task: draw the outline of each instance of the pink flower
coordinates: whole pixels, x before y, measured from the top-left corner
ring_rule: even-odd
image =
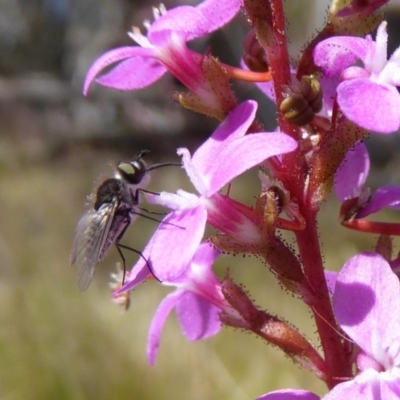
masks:
[[[314,52],[315,63],[321,68],[326,76],[330,78],[339,77],[341,81],[337,87],[337,101],[344,115],[362,128],[381,133],[390,133],[396,131],[400,126],[400,95],[397,90],[397,86],[400,86],[400,47],[395,51],[388,61],[387,58],[387,41],[386,22],[382,22],[378,29],[375,42],[369,35],[365,38],[353,37],[332,37],[323,41],[316,46]],[[362,61],[363,66],[354,66],[358,60]]]
[[[386,208],[400,210],[400,186],[383,186],[377,189],[373,196],[370,196],[370,191],[365,185],[369,172],[370,166],[370,161],[368,151],[364,144],[361,142],[348,152],[344,160],[338,170],[335,177],[335,190],[338,196],[341,201],[357,197],[360,197],[360,208],[355,217],[362,218]]]
[[[319,396],[307,391],[303,390],[297,390],[285,389],[287,390],[282,390],[271,392],[262,396],[258,397],[257,400],[320,400]]]
[[[183,148],[177,151],[182,157],[183,166],[198,193],[190,193],[180,189],[175,193],[162,192],[158,195],[147,196],[148,200],[175,210],[165,217],[143,252],[144,257],[148,260],[157,279],[163,282],[173,280],[180,277],[191,261],[203,238],[207,222],[223,232],[232,236],[238,240],[253,244],[261,241],[262,237],[256,224],[237,208],[236,202],[217,192],[235,178],[247,170],[258,165],[270,157],[288,153],[297,148],[297,142],[289,136],[279,132],[264,132],[245,135],[254,119],[257,105],[254,101],[246,101],[233,110],[207,141],[191,156],[188,150]],[[128,280],[124,286],[124,290],[130,290],[145,279],[150,272],[147,264],[141,259],[132,270]]]
[[[181,276],[173,280],[162,282],[163,284],[176,287],[175,291],[166,296],[157,309],[150,326],[148,340],[148,354],[149,364],[154,365],[164,324],[171,311],[175,308],[182,331],[189,341],[193,341],[205,339],[218,333],[221,327],[221,323],[218,316],[221,311],[231,314],[240,319],[239,315],[226,301],[221,292],[221,284],[211,269],[219,253],[215,248],[206,242],[199,247],[192,260],[186,267]]]
[[[182,155],[183,166],[198,194],[189,193],[181,189],[174,193],[161,192],[159,196],[148,196],[148,200],[174,210],[165,220],[171,225],[161,224],[152,241],[151,260],[156,276],[162,281],[181,274],[180,266],[186,265],[191,259],[203,237],[207,223],[242,242],[255,244],[262,240],[258,227],[237,208],[235,201],[218,193],[224,186],[247,170],[258,165],[269,158],[293,151],[297,146],[297,141],[280,132],[264,132],[245,135],[254,119],[257,105],[254,101],[246,101],[233,110],[226,119],[206,142],[191,156],[188,150],[184,148],[178,149],[178,154]],[[164,256],[168,248],[168,259]]]
[[[345,333],[359,346],[360,350],[357,360],[357,365],[360,372],[354,379],[337,385],[323,400],[333,400],[346,398],[359,399],[397,399],[400,394],[400,286],[398,278],[392,271],[390,266],[380,255],[373,253],[363,253],[348,260],[337,278],[333,300],[334,312],[339,324]]]
[[[241,0],[205,0],[196,7],[186,6],[177,7],[167,12],[163,6],[154,10],[155,23],[146,25],[147,29],[147,36],[142,35],[137,27],[128,35],[140,46],[130,46],[114,49],[104,54],[94,62],[87,75],[84,85],[84,94],[87,94],[90,85],[101,71],[113,64],[119,62],[111,71],[96,80],[102,85],[122,90],[134,90],[146,87],[158,80],[168,71],[175,75],[180,81],[190,89],[199,94],[203,90],[207,90],[204,75],[200,64],[201,56],[187,48],[186,42],[206,35],[220,28],[229,22],[239,12],[242,2]]]
[[[357,359],[358,374],[353,378],[336,385],[322,400],[341,400],[345,399],[362,400],[398,399],[400,395],[400,283],[398,278],[392,271],[390,266],[383,257],[375,253],[365,252],[354,257],[347,261],[337,277],[336,282],[330,285],[334,287],[333,304],[335,316],[341,328],[359,348]],[[299,400],[315,400],[319,398],[310,392],[295,390],[286,390],[273,392],[262,396],[257,400]]]
[[[210,243],[201,243],[191,259],[181,270],[181,275],[173,278],[164,280],[163,285],[175,287],[175,291],[166,296],[159,306],[153,318],[149,331],[147,348],[149,363],[154,365],[163,328],[166,320],[171,311],[175,308],[182,331],[189,341],[193,341],[205,339],[218,333],[221,327],[221,323],[218,316],[221,311],[231,316],[236,320],[243,320],[243,325],[247,324],[236,310],[232,308],[222,295],[221,283],[212,271],[212,267],[219,253]],[[117,298],[131,290],[146,277],[140,277],[141,272],[150,273],[142,257],[131,274],[129,282],[121,289],[114,293],[114,298]],[[165,257],[168,258],[168,249],[165,249]],[[133,275],[139,271],[139,275]]]

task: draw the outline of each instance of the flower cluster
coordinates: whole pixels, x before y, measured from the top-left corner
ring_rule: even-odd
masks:
[[[368,151],[363,141],[370,133],[385,134],[395,133],[400,127],[400,48],[387,58],[387,25],[379,11],[388,1],[333,1],[326,24],[304,48],[295,65],[290,65],[282,0],[204,0],[196,6],[181,6],[168,11],[162,6],[154,11],[155,22],[146,24],[147,36],[136,27],[129,35],[138,45],[110,50],[94,62],[87,75],[84,87],[85,95],[94,83],[121,90],[138,90],[153,84],[165,73],[171,72],[188,90],[173,96],[181,106],[221,121],[219,128],[192,154],[184,146],[176,151],[194,191],[145,193],[147,202],[161,205],[169,210],[122,285],[115,286],[114,297],[120,299],[152,275],[163,285],[171,286],[173,290],[160,304],[151,323],[148,339],[148,358],[151,365],[155,363],[164,324],[170,312],[175,308],[184,336],[192,341],[205,339],[218,333],[223,325],[241,328],[278,347],[296,363],[311,370],[327,387],[326,399],[396,399],[400,397],[400,256],[393,257],[391,236],[400,235],[400,225],[393,222],[368,221],[366,217],[385,208],[400,210],[400,186],[382,186],[372,194],[366,184],[370,166]],[[244,290],[227,275],[221,280],[213,271],[214,262],[224,253],[255,254],[263,259],[283,287],[307,305],[314,316],[320,343],[318,347],[311,344],[302,332],[283,319],[257,307]],[[316,217],[332,189],[341,201],[339,220],[343,226],[362,232],[380,234],[374,251],[353,255],[337,274],[325,270]],[[222,28],[243,11],[250,25],[241,67],[225,65],[210,53],[200,55],[187,47],[187,42]],[[277,129],[266,133],[256,116],[258,105],[254,100],[238,102],[230,84],[233,79],[255,83],[277,106]],[[243,204],[230,196],[229,188],[241,174],[249,170],[259,175],[260,187],[253,204]],[[320,397],[304,389],[300,390],[279,390],[260,396],[259,400],[298,399],[315,400]],[[296,246],[288,246],[280,237],[281,230],[292,231]],[[218,233],[206,237],[206,226],[212,226]]]

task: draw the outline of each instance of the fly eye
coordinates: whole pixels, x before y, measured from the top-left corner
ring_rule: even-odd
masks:
[[[134,161],[132,162],[122,162],[118,164],[117,169],[122,178],[131,184],[139,184],[142,180],[147,171],[145,165],[139,161]]]

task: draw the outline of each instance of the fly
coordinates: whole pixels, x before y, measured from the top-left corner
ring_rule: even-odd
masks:
[[[132,248],[119,243],[128,228],[139,215],[160,222],[154,218],[141,213],[140,211],[147,211],[139,207],[139,193],[147,191],[143,189],[149,182],[149,172],[160,167],[172,165],[181,165],[169,163],[158,164],[148,167],[142,158],[150,151],[142,150],[132,161],[122,162],[117,165],[115,176],[102,182],[96,191],[93,208],[89,209],[82,215],[77,224],[70,259],[71,265],[75,264],[77,269],[77,286],[80,291],[87,289],[90,284],[97,265],[101,262],[111,245],[114,243],[123,261],[123,281],[126,273],[125,259],[120,248],[132,250],[144,258],[141,252]],[[145,260],[150,269],[149,261]]]

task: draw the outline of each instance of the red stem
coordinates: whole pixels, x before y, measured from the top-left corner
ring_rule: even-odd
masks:
[[[292,197],[298,199],[301,215],[305,218],[306,226],[304,230],[295,232],[299,249],[303,271],[313,292],[313,297],[306,300],[314,315],[324,354],[327,371],[323,378],[329,388],[334,387],[337,382],[337,378],[352,376],[352,366],[342,341],[334,315],[326,282],[317,226],[317,214],[318,206],[312,207],[313,192],[308,196],[305,189],[305,183],[309,172],[307,163],[299,149],[282,157],[282,166],[275,165],[275,176],[282,181],[285,187],[290,192]],[[284,98],[284,94],[291,85],[290,65],[287,45],[284,10],[282,0],[245,0],[245,6],[258,39],[267,54],[268,62],[273,75],[274,87],[278,108]],[[300,131],[283,117],[282,113],[278,110],[278,121],[280,130],[299,141],[300,137]]]
[[[378,222],[368,221],[360,219],[352,219],[354,220],[342,221],[342,225],[348,228],[359,231],[367,233],[371,233],[385,235],[396,236],[400,236],[400,224],[396,223],[382,222]]]
[[[351,364],[342,345],[342,338],[338,333],[340,329],[337,325],[333,312],[330,298],[324,274],[324,270],[321,250],[319,244],[319,236],[317,228],[316,213],[308,210],[305,206],[302,214],[306,221],[306,227],[304,231],[295,232],[298,244],[304,271],[311,287],[314,291],[314,300],[312,304],[309,304],[314,315],[323,351],[325,356],[325,360],[329,373],[330,380],[326,382],[329,388],[334,387],[337,383],[337,377],[347,377],[352,376]]]

